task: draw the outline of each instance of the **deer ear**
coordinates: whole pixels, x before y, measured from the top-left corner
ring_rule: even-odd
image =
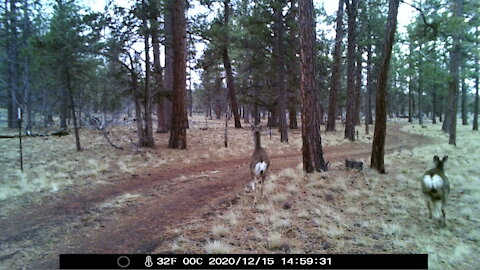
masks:
[[[440,161],[438,156],[436,154],[433,159],[434,163],[436,164]]]
[[[448,160],[448,156],[444,156],[442,160],[442,162],[446,162]]]

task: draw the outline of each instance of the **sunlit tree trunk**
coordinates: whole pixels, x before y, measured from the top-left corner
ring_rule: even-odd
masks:
[[[299,24],[300,32],[301,60],[301,76],[302,110],[302,138],[303,144],[302,148],[303,164],[303,168],[305,172],[310,173],[317,171],[326,171],[327,169],[323,156],[323,152],[321,142],[321,137],[318,126],[319,122],[316,108],[318,107],[315,91],[316,90],[315,73],[315,24],[313,4],[313,0],[303,0],[299,2],[299,12],[300,20]]]

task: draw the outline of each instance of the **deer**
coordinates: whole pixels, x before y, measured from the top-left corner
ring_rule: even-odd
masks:
[[[263,147],[261,147],[260,134],[262,127],[261,125],[251,125],[251,127],[254,139],[254,147],[255,145],[254,151],[251,157],[250,166],[250,170],[252,181],[252,189],[254,193],[254,206],[256,206],[257,200],[257,193],[256,186],[260,184],[260,200],[263,195],[263,182],[264,182],[270,165],[270,161],[267,153]]]
[[[442,220],[441,224],[444,228],[446,225],[446,217],[445,208],[450,191],[450,187],[448,178],[445,174],[444,165],[448,158],[448,156],[444,156],[441,161],[438,156],[435,155],[433,159],[435,166],[435,168],[428,170],[423,176],[421,183],[422,191],[425,196],[426,201],[429,212],[429,218],[432,219],[432,209],[437,203],[441,201]]]

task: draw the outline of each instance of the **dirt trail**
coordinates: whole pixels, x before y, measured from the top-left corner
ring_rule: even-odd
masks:
[[[233,204],[250,180],[248,169],[249,156],[214,163],[210,162],[143,172],[138,175],[128,175],[108,184],[92,186],[78,190],[73,188],[45,197],[41,201],[24,206],[16,212],[0,218],[0,250],[5,250],[0,253],[0,267],[33,269],[58,268],[58,253],[150,253],[169,239],[165,237],[165,230],[182,224],[189,220],[198,219],[210,214],[214,210],[220,210]],[[401,132],[397,125],[388,132],[386,153],[401,149],[406,149],[431,143],[431,139],[418,135]],[[371,144],[356,143],[340,146],[326,147],[324,151],[326,160],[333,162],[351,158],[369,157],[371,149]],[[294,167],[301,162],[301,153],[289,153],[284,155],[271,157],[273,173],[285,168]]]

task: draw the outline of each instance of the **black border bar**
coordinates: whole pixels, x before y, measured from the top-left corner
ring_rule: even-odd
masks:
[[[208,254],[94,254],[60,254],[59,269],[428,269],[428,254],[423,254],[304,254]]]

